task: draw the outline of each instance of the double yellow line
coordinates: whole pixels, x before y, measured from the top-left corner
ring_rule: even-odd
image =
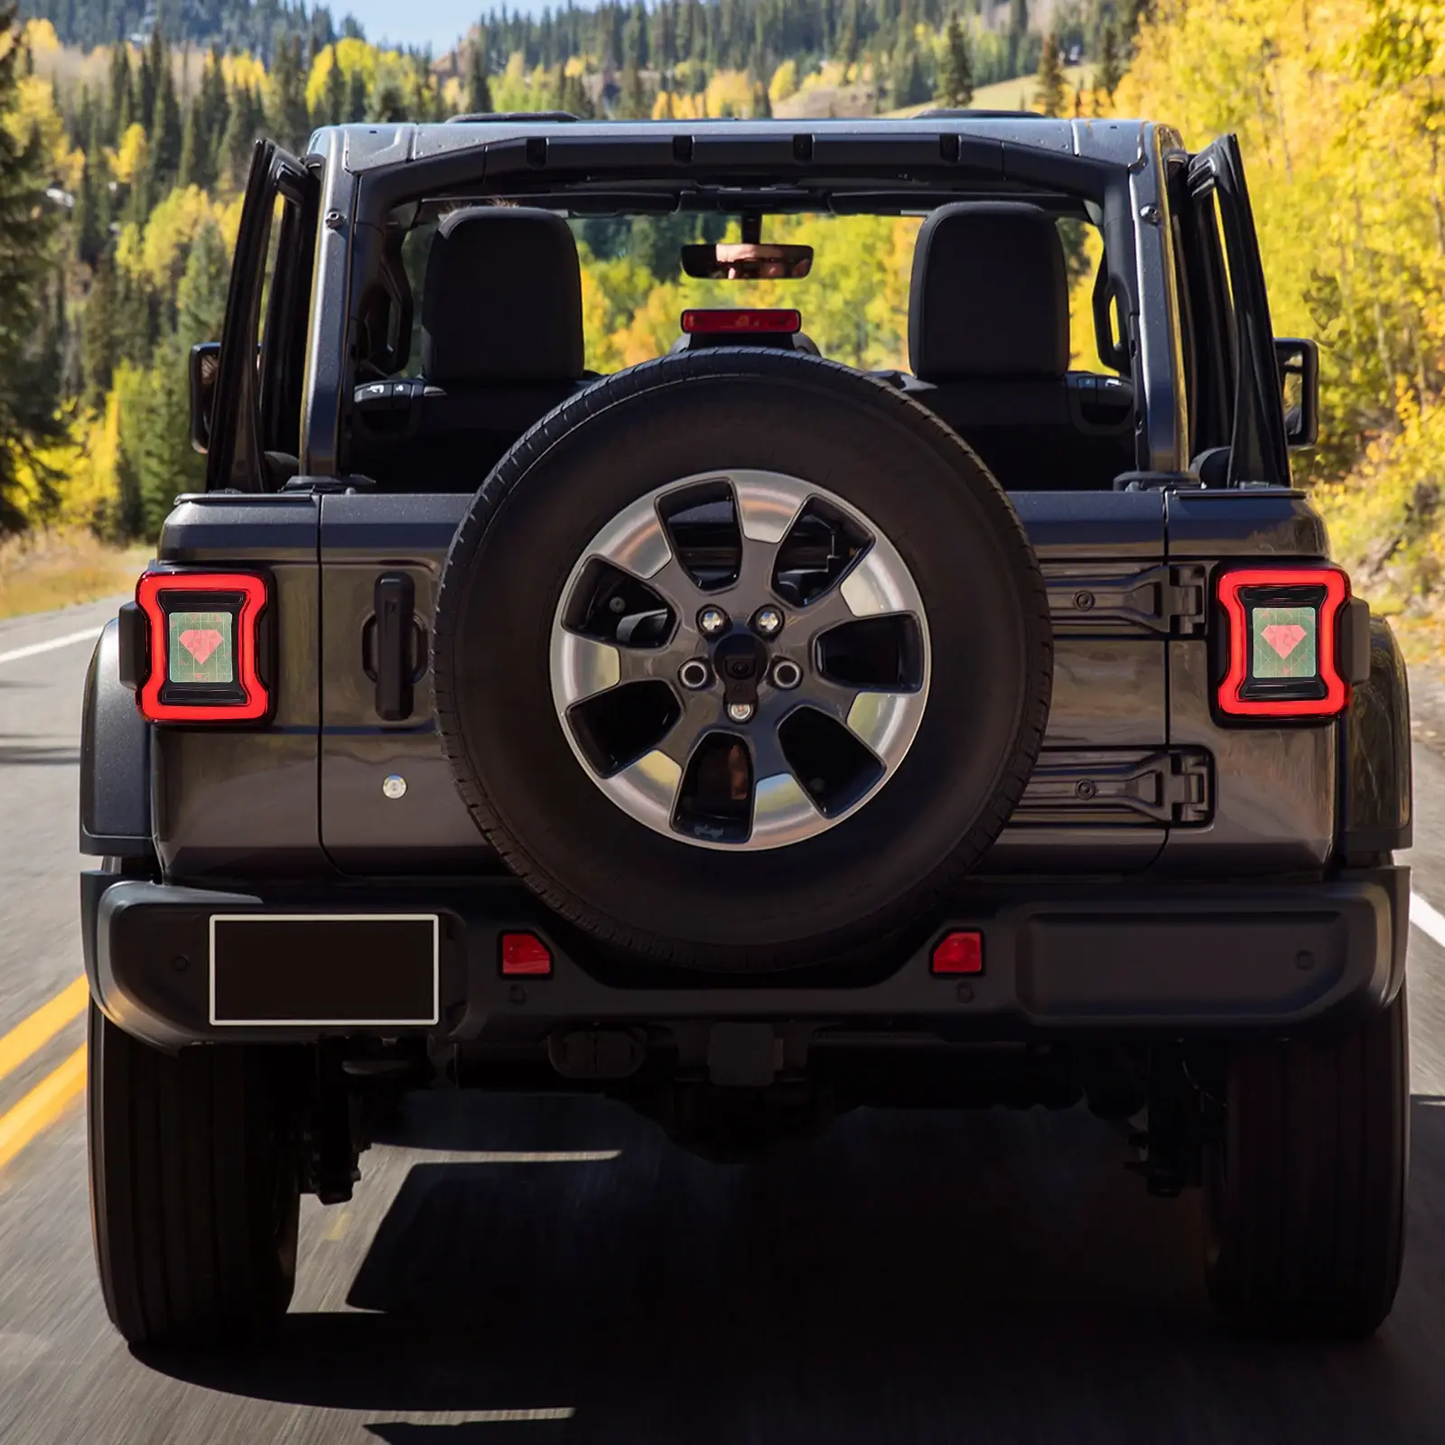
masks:
[[[30,1090],[7,1112],[0,1115],[0,1170],[6,1166],[43,1131],[58,1120],[85,1088],[86,1050],[84,1044]],[[82,976],[0,1038],[0,1081],[11,1074],[86,1010],[89,995],[86,981]]]

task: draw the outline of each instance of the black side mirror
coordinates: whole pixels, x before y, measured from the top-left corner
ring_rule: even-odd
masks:
[[[203,454],[208,450],[217,379],[220,361],[220,342],[204,342],[191,347],[189,359],[190,426],[190,437],[193,448]]]
[[[1292,448],[1312,447],[1317,442],[1319,423],[1319,356],[1317,344],[1313,340],[1297,338],[1276,338],[1274,343],[1281,384],[1287,444]]]

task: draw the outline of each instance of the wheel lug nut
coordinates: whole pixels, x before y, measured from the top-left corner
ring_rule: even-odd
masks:
[[[754,631],[765,637],[777,636],[783,626],[784,618],[780,609],[774,606],[766,605],[755,611],[751,624]]]
[[[802,679],[802,671],[798,664],[790,659],[784,658],[776,660],[772,670],[772,682],[778,688],[787,690],[797,687]]]
[[[736,723],[747,723],[754,714],[754,706],[749,703],[743,702],[741,703],[731,703],[727,705],[727,714],[730,720]]]
[[[709,637],[716,636],[726,629],[729,623],[728,615],[720,608],[715,606],[708,606],[701,609],[697,618],[697,624],[700,632]]]
[[[707,687],[711,680],[711,670],[708,664],[700,659],[691,659],[684,662],[679,669],[678,677],[682,686],[690,690],[701,690]]]

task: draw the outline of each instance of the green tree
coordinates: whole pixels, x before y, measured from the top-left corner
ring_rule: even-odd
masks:
[[[958,109],[970,106],[974,91],[971,59],[966,32],[956,13],[951,15],[945,28],[943,52],[940,61],[936,97],[940,104],[948,108]]]
[[[1019,74],[1021,70],[1023,45],[1028,31],[1028,0],[1010,0],[1008,16],[1007,43],[1007,58],[1008,74],[1010,78]]]
[[[81,355],[84,400],[90,406],[99,407],[111,385],[116,359],[115,314],[115,272],[110,256],[107,252],[99,258],[86,302],[81,325]]]
[[[347,77],[339,63],[338,54],[333,44],[331,48],[330,64],[327,71],[320,119],[329,124],[340,124],[347,119]]]
[[[154,51],[159,57],[159,69],[154,80],[154,98],[149,117],[148,131],[150,164],[153,174],[165,182],[173,181],[179,170],[183,140],[181,115],[168,51],[163,44]],[[154,35],[160,34],[158,26]]]
[[[58,267],[54,213],[44,194],[48,182],[47,159],[39,132],[33,127],[24,143],[17,141],[3,120],[17,108],[19,70],[26,60],[14,7],[0,11],[0,531],[24,525],[16,496],[18,464],[25,459],[37,467],[36,448],[61,434],[56,410],[55,379],[46,354],[51,341],[48,304]]]
[[[271,78],[270,107],[265,116],[266,127],[279,144],[288,150],[300,153],[308,141],[311,125],[306,99],[301,37],[297,35],[279,45]]]
[[[88,266],[94,267],[97,263],[106,239],[102,226],[95,170],[87,151],[76,195],[72,223],[77,258]]]
[[[348,82],[346,120],[352,123],[364,122],[367,118],[369,106],[367,84],[363,73],[359,68],[351,72]]]
[[[1120,59],[1118,33],[1113,22],[1106,22],[1100,30],[1099,57],[1093,80],[1094,87],[1112,97],[1123,75],[1123,67]]]
[[[617,109],[618,117],[624,119],[646,119],[651,114],[651,106],[637,65],[629,60],[623,71]]]
[[[242,84],[238,84],[231,93],[228,123],[222,142],[222,166],[232,189],[244,188],[249,171],[255,141],[261,125],[261,105],[255,94]]]
[[[1065,81],[1062,68],[1057,33],[1051,29],[1044,42],[1037,74],[1037,90],[1035,102],[1043,116],[1058,117],[1063,113],[1065,98]]]
[[[920,104],[929,98],[929,91],[917,46],[910,36],[896,46],[892,59],[890,89],[894,107],[898,108]]]
[[[467,80],[467,112],[474,114],[490,113],[494,109],[490,88],[485,50],[487,33],[482,28],[470,50]]]

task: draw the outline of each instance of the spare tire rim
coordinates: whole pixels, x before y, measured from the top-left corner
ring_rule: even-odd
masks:
[[[596,786],[624,813],[657,832],[693,846],[726,850],[765,850],[799,843],[825,832],[865,806],[898,770],[916,737],[927,702],[931,663],[928,622],[918,586],[896,548],[868,516],[833,492],[786,474],[738,469],[702,473],[669,483],[628,506],[597,532],[565,581],[551,629],[550,677],[558,719],[576,759]]]

